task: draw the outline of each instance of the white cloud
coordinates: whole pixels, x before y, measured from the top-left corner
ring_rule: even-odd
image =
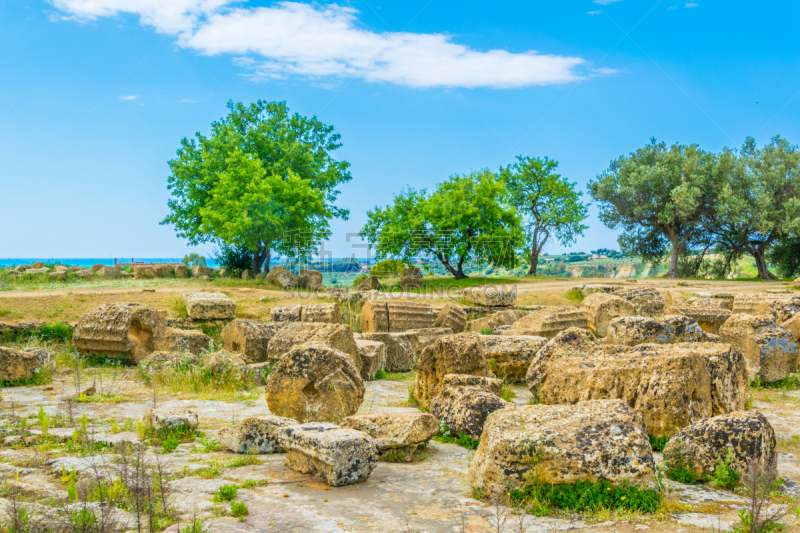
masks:
[[[601,13],[601,11],[597,10],[595,11],[588,11],[587,14],[591,16],[600,15]]]
[[[124,14],[138,14],[141,24],[152,26],[158,31],[176,32],[177,44],[206,55],[231,54],[236,64],[249,70],[251,78],[258,80],[298,75],[313,77],[350,77],[358,75],[370,82],[387,82],[414,87],[514,87],[566,83],[586,78],[586,62],[582,58],[539,53],[533,50],[517,53],[500,50],[478,51],[454,42],[450,35],[401,32],[374,33],[357,27],[357,10],[333,4],[324,5],[282,1],[269,7],[232,7],[232,0],[73,0],[51,0],[54,6],[64,13],[64,17],[84,21]],[[594,0],[605,5],[615,0]]]
[[[686,8],[691,8],[699,6],[697,5],[699,4],[692,2],[689,2],[685,3],[685,5]]]
[[[135,95],[125,95],[119,97],[119,100],[126,101],[131,101],[136,100],[137,96]]]
[[[608,5],[618,1],[621,1],[619,0],[593,0],[594,3],[602,5]]]
[[[182,99],[178,102],[180,103],[195,104],[197,103],[197,101],[189,99]]]

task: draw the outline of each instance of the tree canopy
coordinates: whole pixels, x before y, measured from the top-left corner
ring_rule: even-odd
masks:
[[[623,232],[619,239],[623,252],[657,262],[662,259],[669,246],[671,247],[670,262],[667,277],[679,277],[678,260],[683,249],[701,236],[700,222],[712,199],[711,189],[713,184],[714,156],[696,146],[675,144],[671,147],[652,139],[650,143],[627,156],[622,156],[612,162],[608,169],[588,183],[590,194],[599,204],[601,221],[611,229],[622,228]]]
[[[188,239],[191,244],[215,241],[252,251],[251,269],[257,275],[266,261],[265,270],[269,272],[269,261],[273,252],[289,257],[307,257],[314,245],[330,235],[328,219],[335,217],[347,218],[348,211],[335,206],[338,185],[350,180],[349,163],[333,159],[330,153],[341,146],[339,135],[319,120],[290,113],[285,102],[266,102],[261,100],[251,105],[228,103],[229,115],[212,123],[209,137],[197,133],[194,139],[183,138],[176,159],[169,161],[172,174],[168,179],[170,213],[161,224],[173,224],[178,235]]]
[[[766,251],[777,239],[785,239],[800,229],[800,153],[795,146],[778,136],[761,149],[757,148],[755,140],[748,136],[740,150],[725,149],[717,159],[715,183],[717,187],[713,207],[704,218],[703,229],[717,244],[721,251],[730,256],[749,254],[754,258],[759,277],[763,279],[775,279],[775,275],[767,267]]]
[[[588,206],[581,201],[582,193],[575,191],[575,184],[555,172],[559,163],[548,158],[534,158],[517,156],[517,162],[499,170],[505,184],[511,203],[524,218],[530,257],[529,275],[536,275],[540,253],[550,238],[554,237],[563,245],[573,244],[588,226],[581,223],[588,217]]]
[[[419,255],[430,255],[440,262],[456,279],[466,278],[464,271],[465,262],[474,260],[485,261],[493,265],[512,266],[516,260],[516,251],[522,242],[519,217],[513,207],[506,204],[506,192],[503,184],[494,173],[484,169],[464,175],[454,175],[442,183],[430,194],[425,190],[406,189],[396,196],[393,204],[382,208],[378,207],[368,212],[368,220],[360,232],[381,257],[387,256],[408,260]]]

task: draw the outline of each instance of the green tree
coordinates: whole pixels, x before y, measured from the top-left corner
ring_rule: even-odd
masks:
[[[575,184],[555,172],[559,162],[543,158],[517,157],[518,162],[500,169],[500,175],[504,182],[512,204],[524,216],[530,257],[529,275],[535,275],[538,267],[539,257],[544,246],[553,235],[563,246],[573,243],[589,227],[581,223],[588,217],[588,206],[581,201],[582,192],[575,192]]]
[[[329,154],[341,146],[339,135],[318,120],[290,113],[285,102],[259,102],[249,105],[228,103],[229,115],[213,123],[209,137],[197,133],[195,139],[182,139],[177,158],[169,162],[172,173],[167,183],[173,197],[167,202],[171,212],[161,223],[175,225],[177,234],[193,244],[212,241],[245,248],[252,252],[251,269],[254,275],[269,270],[271,255],[275,253],[289,257],[307,257],[315,245],[330,235],[328,219],[335,217],[347,218],[348,211],[336,207],[334,203],[339,193],[336,186],[351,179],[348,162],[334,160]]]
[[[368,221],[360,232],[380,256],[390,256],[408,261],[420,254],[434,256],[455,279],[465,279],[464,266],[467,261],[485,261],[497,266],[513,266],[516,260],[516,250],[522,243],[519,218],[513,207],[506,204],[506,193],[503,183],[490,170],[481,170],[465,175],[455,175],[437,186],[436,190],[429,194],[424,190],[406,189],[396,196],[393,205],[368,211]]]
[[[780,276],[796,278],[800,276],[800,236],[795,235],[784,238],[780,238],[769,250],[767,256],[770,263],[774,264]]]
[[[188,267],[195,266],[199,266],[206,267],[206,258],[196,253],[192,253],[184,256],[182,263]]]
[[[668,148],[665,143],[659,143],[653,138],[650,143],[627,156],[623,156],[612,162],[609,168],[588,184],[590,194],[599,204],[601,222],[611,229],[622,228],[623,232],[618,241],[625,255],[640,255],[645,261],[660,262],[671,245],[669,270],[666,277],[679,278],[678,261],[682,250],[701,237],[700,221],[712,200],[711,188],[713,179],[714,157],[697,146],[676,144]]]
[[[717,245],[727,254],[749,254],[754,258],[760,279],[776,279],[775,275],[768,269],[766,255],[769,248],[776,240],[787,238],[791,233],[800,230],[800,153],[795,145],[790,144],[777,135],[763,149],[758,149],[754,138],[748,137],[739,151],[725,149],[717,160],[715,182],[718,188],[714,207],[705,218],[704,229],[715,238]]]

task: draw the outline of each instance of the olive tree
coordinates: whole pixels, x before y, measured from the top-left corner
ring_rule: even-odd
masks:
[[[660,261],[669,248],[670,254],[668,277],[679,278],[678,262],[683,249],[701,236],[700,222],[713,199],[712,188],[714,164],[714,156],[695,145],[674,144],[670,147],[651,138],[650,143],[627,156],[621,156],[610,164],[609,168],[588,184],[591,196],[598,202],[601,221],[611,229],[622,228],[623,232],[619,239],[622,250],[630,255],[639,255],[650,261]]]

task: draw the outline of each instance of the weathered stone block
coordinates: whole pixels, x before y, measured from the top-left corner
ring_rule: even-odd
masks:
[[[519,488],[533,464],[537,465],[539,477],[544,483],[569,484],[584,480],[642,484],[652,481],[655,471],[655,465],[649,440],[641,415],[617,399],[556,406],[545,405],[511,406],[494,412],[487,418],[480,444],[471,462],[467,478],[468,483],[486,487],[490,494],[502,494],[510,488]]]
[[[290,305],[288,306],[279,306],[270,310],[270,320],[273,322],[301,322],[301,315],[304,305]]]
[[[189,352],[196,355],[209,348],[211,342],[211,338],[200,330],[187,330],[168,328],[165,335],[165,349],[169,351],[182,352]]]
[[[29,352],[8,347],[0,346],[0,383],[5,382],[28,380],[32,379],[42,366],[41,362],[35,353]]]
[[[636,316],[616,318],[610,322],[605,342],[606,345],[618,345],[633,346],[641,344],[670,344],[682,342],[710,342],[714,339],[700,327],[696,320],[680,315],[666,315],[660,319]]]
[[[517,292],[517,285],[490,284],[489,285],[470,287],[463,290],[462,295],[465,300],[475,305],[489,307],[502,307],[513,306],[516,300]]]
[[[301,313],[301,322],[342,324],[342,317],[339,305],[335,303],[326,303],[324,304],[310,304],[302,306]]]
[[[361,334],[365,340],[376,341],[385,343],[386,357],[384,368],[387,372],[405,372],[414,368],[416,357],[416,349],[417,337],[416,333],[408,332],[391,333],[377,332],[366,332]]]
[[[365,302],[362,309],[361,324],[361,332],[401,332],[413,329],[432,328],[434,320],[432,307],[425,303],[400,300],[385,301],[381,300],[370,300]]]
[[[271,415],[246,418],[236,425],[224,428],[218,432],[217,440],[231,452],[242,454],[258,454],[281,453],[284,449],[276,433],[278,428],[298,425],[297,420]]]
[[[776,324],[772,317],[742,314],[734,314],[720,329],[720,338],[744,355],[747,363],[748,372],[751,377],[759,375],[762,381],[769,382],[783,379],[796,371],[798,363],[798,348],[791,333]]]
[[[582,358],[572,357],[562,358],[551,362],[540,390],[531,390],[543,404],[575,404],[581,401],[605,399],[619,399],[641,413],[648,433],[654,436],[668,436],[692,423],[711,416],[712,410],[711,381],[706,361],[699,355],[687,352],[649,356],[625,352],[621,349],[611,357],[605,354]]]
[[[347,417],[342,421],[342,426],[365,433],[373,439],[376,447],[380,451],[415,446],[426,442],[437,434],[439,427],[439,422],[433,415],[426,413],[376,413],[378,414],[359,415]]]
[[[588,329],[602,337],[607,335],[608,328],[610,320],[620,317],[632,316],[636,314],[633,305],[628,301],[620,297],[615,295],[597,292],[588,296],[581,302],[580,307],[586,314]]]
[[[712,334],[718,334],[720,328],[728,319],[732,315],[731,311],[716,307],[700,307],[683,305],[681,306],[674,306],[665,310],[664,315],[680,315],[688,317],[696,321],[703,331]]]
[[[485,336],[481,338],[483,345],[484,355],[491,371],[497,375],[514,382],[524,380],[528,369],[537,352],[548,343],[548,338],[533,336],[496,336]]]
[[[82,315],[73,333],[73,346],[83,354],[95,354],[138,361],[162,346],[165,340],[166,322],[164,318],[157,310],[134,303],[103,304],[98,308]]]
[[[152,266],[134,266],[134,279],[152,279],[156,278],[156,274]]]
[[[560,332],[573,327],[584,329],[588,329],[588,322],[585,313],[577,307],[550,307],[531,312],[521,319],[513,323],[509,329],[502,332],[503,335],[518,335],[539,336],[551,339]]]
[[[157,277],[164,278],[168,277],[173,271],[175,267],[171,264],[158,264],[153,266],[153,269]]]
[[[270,323],[265,323],[258,320],[239,319],[237,318],[225,326],[221,332],[221,337],[224,349],[229,351],[243,354],[246,364],[266,361],[268,357],[268,344],[270,340],[282,326],[282,324]]]
[[[266,281],[285,289],[290,289],[296,287],[299,281],[298,276],[282,267],[272,267],[266,277]]]
[[[438,328],[449,328],[455,333],[460,333],[466,328],[467,322],[467,313],[460,307],[453,304],[446,304],[439,312],[434,322],[433,327]]]
[[[359,431],[341,428],[333,424],[319,423],[309,423],[304,425],[283,427],[276,430],[286,450],[286,465],[291,469],[301,473],[314,475],[323,478],[331,487],[364,482],[378,463],[377,452],[373,439]]]
[[[636,313],[642,316],[646,316],[655,317],[664,314],[665,304],[662,296],[656,289],[644,288],[630,288],[617,291],[614,294],[629,301],[633,306]]]
[[[711,476],[722,461],[730,460],[728,467],[741,475],[747,474],[749,462],[753,458],[768,467],[777,465],[776,438],[773,428],[764,415],[756,411],[739,411],[703,420],[684,428],[670,439],[664,450],[665,463],[672,469],[682,463],[684,467],[690,467],[698,474]]]
[[[527,315],[530,311],[516,310],[512,309],[497,312],[479,319],[468,322],[468,329],[478,333],[482,333],[487,330],[492,331],[502,326],[509,326]]]
[[[363,380],[370,380],[374,379],[378,371],[386,365],[386,346],[383,342],[361,339],[355,339],[361,358],[361,362],[360,373]]]
[[[504,407],[508,404],[499,397],[477,386],[444,385],[439,394],[430,401],[430,410],[434,417],[446,424],[453,435],[465,434],[474,439],[480,439],[487,417],[493,412]]]
[[[465,374],[483,377],[489,376],[488,366],[484,354],[480,336],[474,333],[461,333],[439,339],[433,345],[426,348],[420,355],[415,384],[415,394],[421,408],[428,408],[431,400],[439,394],[445,374]]]
[[[288,322],[290,323],[281,323],[282,326],[268,342],[268,357],[272,360],[277,360],[297,346],[310,341],[320,342],[332,348],[347,354],[355,366],[360,369],[361,365],[361,357],[353,335],[352,329],[348,326],[343,324],[325,324]]]
[[[318,342],[308,342],[293,349],[280,358],[267,379],[265,387],[266,400],[271,412],[280,416],[286,416],[302,422],[317,421],[340,421],[345,417],[355,414],[363,400],[365,389],[359,367],[355,365],[349,355]]]
[[[219,292],[195,292],[193,293],[183,293],[181,296],[188,315],[192,320],[222,320],[234,318],[236,314],[236,302],[223,293]]]

